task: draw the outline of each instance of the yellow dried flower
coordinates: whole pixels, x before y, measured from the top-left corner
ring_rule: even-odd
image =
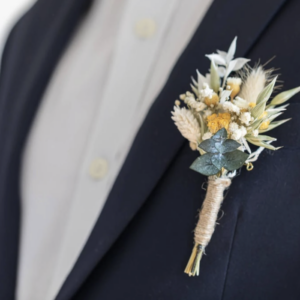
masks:
[[[217,114],[213,114],[209,116],[208,115],[207,120],[208,124],[207,125],[209,128],[210,132],[214,133],[218,131],[218,128],[219,124],[218,126]]]
[[[227,84],[226,89],[232,91],[230,97],[231,95],[231,99],[234,99],[236,95],[240,92],[240,87],[242,82],[240,78],[228,78],[227,80]]]
[[[269,127],[270,121],[271,120],[267,120],[263,122],[262,122],[259,128],[261,130],[265,130]]]
[[[254,102],[250,102],[249,105],[250,108],[254,108],[256,105],[256,103]]]
[[[231,117],[230,113],[220,113],[219,116],[219,123],[221,128],[225,128],[227,130],[229,126],[230,120],[231,122]]]
[[[204,101],[207,106],[216,105],[219,101],[219,96],[215,93],[211,94],[213,95],[204,98]]]
[[[211,133],[215,134],[216,132],[222,128],[225,128],[227,131],[231,120],[231,115],[228,113],[220,113],[217,115],[218,114],[213,114],[207,117],[208,124],[207,125]]]

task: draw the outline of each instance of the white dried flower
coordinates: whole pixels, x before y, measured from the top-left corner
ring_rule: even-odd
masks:
[[[265,86],[268,78],[268,73],[260,66],[257,68],[253,69],[245,68],[244,72],[241,72],[241,76],[243,77],[243,84],[240,91],[239,96],[240,97],[244,99],[249,103],[256,103],[257,99],[258,96]]]
[[[174,111],[172,111],[172,119],[175,123],[175,124],[182,135],[184,137],[196,145],[199,143],[201,136],[200,130],[200,126],[197,120],[191,111],[185,108],[185,107],[181,108],[176,106],[174,106]]]
[[[259,130],[257,129],[252,131],[252,135],[255,137],[257,137],[259,133]]]
[[[185,98],[184,102],[193,109],[197,111],[198,112],[199,112],[205,109],[206,107],[205,103],[197,101],[193,95],[191,96],[189,96]]]
[[[182,94],[178,97],[182,100],[184,100],[186,96],[186,94]]]
[[[212,133],[211,132],[208,132],[204,133],[204,134],[202,138],[204,140],[210,139],[212,137]]]
[[[232,133],[231,138],[235,140],[238,140],[242,137],[241,132],[239,129],[237,130],[236,131]]]
[[[175,104],[176,106],[180,106],[180,101],[179,100],[175,100]]]
[[[233,133],[234,132],[237,130],[238,130],[239,126],[237,123],[233,122],[232,121],[229,125],[229,132]]]
[[[247,133],[247,131],[246,127],[242,126],[240,126],[241,134],[243,138]]]
[[[196,102],[196,103],[193,108],[198,112],[203,111],[207,106],[206,107],[205,103],[201,102]]]
[[[233,103],[239,107],[241,109],[248,109],[249,107],[249,103],[245,100],[242,98],[238,96],[233,100]]]
[[[239,128],[234,131],[231,135],[231,138],[235,140],[239,140],[247,134],[247,131],[245,127],[244,126],[240,126]]]
[[[213,112],[209,109],[206,109],[204,112],[204,116],[206,117],[211,115],[212,113]]]
[[[198,90],[199,94],[201,89],[202,91],[204,84],[208,84],[209,86],[210,80],[210,75],[211,77],[210,73],[209,73],[204,76],[197,70],[197,82],[193,77],[192,79],[193,83],[198,87]]]
[[[237,114],[238,116],[240,113],[240,108],[234,104],[229,101],[227,101],[223,103],[223,109],[226,111],[233,112]]]
[[[232,91],[230,90],[222,90],[220,93],[220,99],[219,103],[222,104],[227,100],[229,99]]]
[[[212,98],[213,93],[214,93],[213,89],[210,89],[209,85],[206,83],[203,84],[203,89],[200,90],[199,93],[202,99],[206,98],[209,97],[207,98]]]
[[[239,87],[242,83],[242,82],[241,78],[235,77],[231,77],[227,78],[227,84],[234,85],[238,85]]]
[[[251,113],[249,112],[245,112],[241,113],[241,114],[239,118],[241,122],[248,126],[251,120]]]

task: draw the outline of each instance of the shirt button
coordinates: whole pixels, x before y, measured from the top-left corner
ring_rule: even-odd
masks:
[[[144,18],[139,20],[138,20],[135,26],[135,34],[140,38],[149,38],[153,36],[156,30],[156,24],[154,20],[150,18]]]
[[[101,158],[94,159],[91,163],[89,170],[89,175],[94,179],[103,179],[106,175],[108,171],[108,163],[105,159]]]

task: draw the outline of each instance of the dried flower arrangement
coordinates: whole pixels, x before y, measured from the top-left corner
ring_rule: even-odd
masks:
[[[234,59],[237,37],[231,44],[227,53],[223,51],[207,55],[211,62],[210,73],[204,76],[197,71],[197,80],[192,78],[191,90],[180,96],[180,100],[176,100],[172,114],[172,118],[181,134],[189,141],[192,150],[198,150],[200,155],[193,163],[190,168],[208,177],[208,188],[194,233],[194,249],[184,272],[192,276],[199,275],[200,261],[203,253],[211,238],[215,228],[217,217],[223,198],[224,191],[230,186],[232,178],[237,176],[237,172],[244,164],[249,171],[253,169],[253,164],[264,149],[276,150],[280,148],[270,144],[277,139],[264,134],[288,121],[289,119],[274,121],[277,117],[281,115],[289,104],[283,104],[300,91],[299,87],[280,93],[271,99],[272,94],[274,90],[277,77],[272,74],[272,70],[265,70],[263,66],[257,65],[252,69],[248,64],[249,59],[241,58]],[[251,150],[249,143],[256,147],[255,151]],[[234,77],[228,76],[234,72]],[[181,107],[183,101],[185,106]]]

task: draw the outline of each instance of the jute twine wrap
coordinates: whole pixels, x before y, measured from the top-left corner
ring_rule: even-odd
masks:
[[[231,183],[231,179],[227,178],[221,178],[214,176],[209,177],[207,192],[205,199],[203,203],[201,211],[200,210],[199,220],[195,229],[194,238],[195,244],[191,256],[187,265],[184,272],[191,276],[199,275],[200,267],[200,261],[205,248],[208,244],[210,240],[215,229],[216,222],[218,215],[224,196],[224,191],[229,187]]]
[[[200,212],[199,220],[195,229],[194,238],[195,243],[200,245],[204,248],[207,246],[210,240],[215,229],[216,222],[218,215],[219,210],[223,200],[224,195],[224,191],[230,186],[231,180],[227,178],[220,178],[211,176],[209,178],[207,191],[205,199],[203,203],[202,208]]]

